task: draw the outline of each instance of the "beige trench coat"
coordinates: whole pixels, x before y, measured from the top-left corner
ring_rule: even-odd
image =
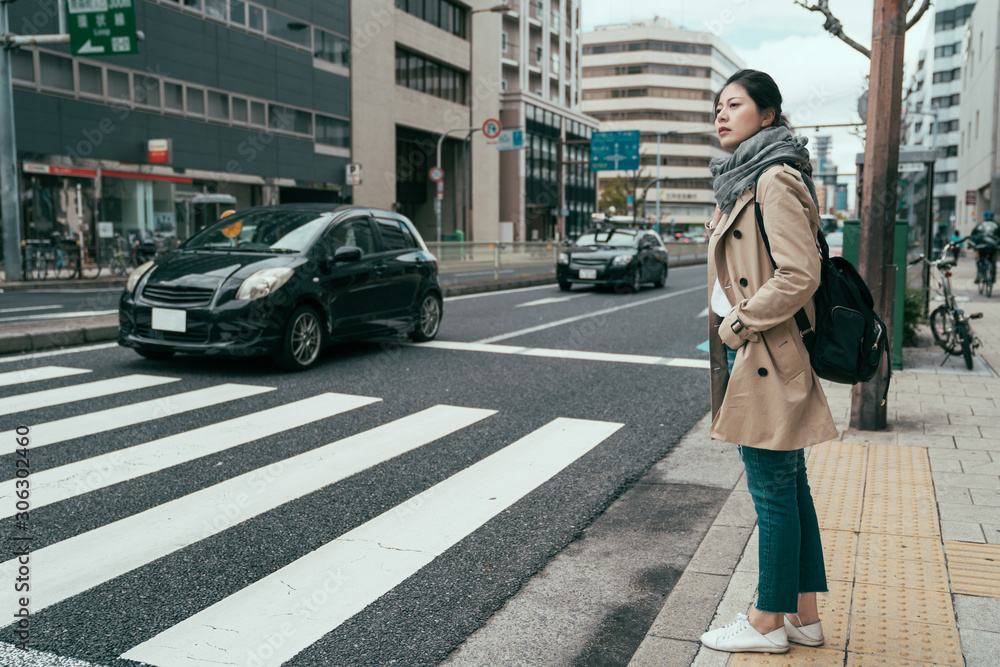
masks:
[[[820,279],[820,258],[814,241],[820,224],[818,213],[798,170],[785,165],[776,165],[765,170],[758,180],[758,198],[777,271],[772,267],[756,223],[753,190],[748,188],[737,200],[731,212],[710,231],[708,268],[709,302],[717,277],[733,309],[725,319],[718,317],[710,306],[709,327],[712,405],[710,437],[746,446],[774,450],[797,450],[839,436],[824,394],[794,320],[794,313],[804,306],[811,323],[814,317],[812,298]],[[733,372],[730,378],[724,344],[738,350]]]

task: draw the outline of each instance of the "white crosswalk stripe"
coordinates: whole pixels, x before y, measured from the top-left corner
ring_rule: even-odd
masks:
[[[31,447],[36,450],[41,447],[138,424],[272,391],[273,387],[234,384],[229,383],[94,412],[31,426]],[[0,442],[11,442],[16,435],[14,430],[0,434]]]
[[[0,398],[0,416],[23,412],[136,390],[179,381],[179,378],[173,378],[140,374],[126,376],[70,386]]]
[[[18,371],[0,373],[0,386],[9,386],[26,383],[65,377],[92,372],[90,370],[74,368],[54,366],[44,366],[46,367],[31,368]]]
[[[238,660],[263,666],[280,665],[353,616],[614,433],[622,424],[560,418],[427,490],[418,496],[426,501],[417,511],[405,502],[124,653],[121,657],[164,667],[183,667]],[[306,604],[318,589],[326,592],[325,604]],[[293,632],[283,633],[281,628],[292,628]]]
[[[492,415],[496,411],[448,406],[437,406],[245,474],[50,546],[31,554],[33,566],[46,573],[44,581],[37,583],[31,601],[35,612],[288,502],[442,437]],[[0,565],[0,577],[15,578],[18,562],[14,559]]]
[[[207,426],[32,474],[31,479],[32,508],[36,509],[105,487],[142,476],[329,417],[379,401],[375,398],[328,393]],[[14,498],[16,479],[0,483],[0,518],[12,517],[16,512]]]

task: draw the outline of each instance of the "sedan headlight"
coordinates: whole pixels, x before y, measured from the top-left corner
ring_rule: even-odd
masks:
[[[623,266],[628,265],[631,261],[633,257],[632,255],[619,255],[614,257],[612,264],[614,266]]]
[[[570,258],[568,253],[560,252],[558,256],[558,264],[569,264]]]
[[[140,265],[132,271],[127,280],[126,286],[125,288],[128,293],[133,293],[139,281],[146,272],[154,266],[154,261],[150,260]]]
[[[294,273],[292,269],[287,267],[278,267],[259,270],[244,280],[236,294],[235,300],[251,300],[261,298],[271,294],[287,282]]]

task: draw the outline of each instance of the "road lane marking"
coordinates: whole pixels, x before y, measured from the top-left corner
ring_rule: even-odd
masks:
[[[587,295],[582,293],[580,294],[545,298],[516,305],[517,308],[545,305],[560,303],[586,296]]]
[[[30,393],[0,398],[0,416],[59,405],[94,398],[156,386],[179,381],[179,378],[174,378],[141,374],[134,374],[121,377]]]
[[[706,307],[698,316],[699,318],[703,317],[707,317],[709,313],[709,308]]]
[[[117,450],[69,464],[31,473],[31,508],[35,509],[210,455],[377,402],[382,399],[361,396],[327,393],[211,425]],[[15,478],[0,484],[0,519],[12,516],[18,511],[14,508]]]
[[[413,343],[411,347],[420,347],[461,351],[567,359],[680,367],[709,369],[709,361],[705,360],[654,356],[596,352],[547,348],[540,348],[445,341],[430,341],[423,343]]]
[[[59,602],[296,499],[467,427],[497,413],[491,410],[438,405],[383,425],[263,467],[33,552],[31,558],[46,574],[45,581],[33,590],[32,609],[36,611]],[[15,577],[17,568],[16,558],[0,565],[0,576]]]
[[[0,313],[20,312],[25,311],[47,310],[63,308],[65,306],[59,305],[48,305],[46,306],[39,306],[23,307],[0,309]]]
[[[69,348],[65,348],[51,351],[31,353],[8,357],[0,358],[0,363],[7,363],[19,361],[86,352],[114,348],[119,346],[117,342]]]
[[[509,339],[567,324],[620,311],[679,296],[705,289],[701,285],[691,288],[643,300],[630,302],[625,304],[564,319],[483,339],[475,342],[487,344]]]
[[[10,372],[0,373],[0,386],[10,386],[20,384],[72,376],[80,374],[84,374],[92,372],[92,370],[67,367],[51,366],[46,366]]]
[[[254,657],[253,664],[269,667],[283,664],[436,559],[441,554],[603,442],[624,425],[615,423],[559,418],[349,532],[216,603],[124,653],[121,657],[163,667],[193,667]],[[324,604],[306,604],[320,589],[327,593]]]
[[[194,410],[248,397],[276,390],[272,387],[226,383],[220,385],[85,414],[31,426],[31,445],[33,449],[70,440],[171,416]],[[15,430],[0,434],[0,442],[11,441],[15,436]]]
[[[96,316],[101,316],[113,314],[120,312],[115,308],[114,310],[91,311],[66,312],[42,314],[8,317],[0,318],[0,322],[4,322],[30,320],[40,320],[87,317]]]

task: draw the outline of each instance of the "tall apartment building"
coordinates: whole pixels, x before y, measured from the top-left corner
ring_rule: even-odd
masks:
[[[670,178],[648,191],[645,209],[646,215],[653,215],[659,200],[661,229],[699,229],[714,212],[715,201],[708,166],[710,158],[728,156],[714,132],[712,107],[714,96],[728,77],[745,65],[715,34],[682,29],[666,19],[656,18],[647,21],[601,26],[583,35],[583,111],[600,121],[602,131],[637,130],[641,132],[639,196],[645,183],[658,176]],[[599,173],[598,189],[603,190],[614,178],[631,178],[634,174],[610,171]]]
[[[958,167],[961,137],[959,129],[960,105],[962,101],[962,42],[966,24],[976,4],[957,0],[939,0],[934,6],[935,18],[933,31],[929,31],[908,93],[905,108],[906,120],[905,143],[908,147],[935,148],[943,154],[935,163],[932,203],[934,220],[941,225],[953,226],[956,222]],[[918,175],[915,187],[915,198],[922,200],[927,198],[921,194],[927,188]]]
[[[348,0],[320,2],[264,0],[146,0],[134,3],[137,28],[146,34],[135,55],[72,56],[68,45],[52,44],[19,48],[12,53],[15,119],[21,199],[22,239],[49,239],[52,234],[79,237],[93,245],[98,221],[110,221],[121,236],[148,231],[183,238],[207,222],[208,209],[196,205],[209,194],[235,207],[308,200],[345,201],[345,166],[349,163],[351,126]],[[23,35],[58,34],[57,3],[18,2],[8,5],[12,32]],[[160,140],[169,150],[154,156],[149,150],[149,140]]]
[[[363,183],[353,189],[356,203],[398,210],[413,219],[426,239],[435,238],[437,185],[429,179],[429,168],[436,163],[437,142],[444,134],[441,151],[444,197],[440,215],[443,235],[462,234],[466,240],[543,240],[557,238],[561,224],[575,229],[590,219],[594,201],[592,180],[579,163],[588,160],[589,148],[571,142],[587,139],[597,123],[579,111],[579,0],[513,0],[504,6],[496,0],[351,0],[353,49],[352,106],[357,121],[352,136],[353,159],[363,167]],[[501,151],[477,130],[489,118],[499,118],[504,127],[523,130],[525,150]]]
[[[959,121],[960,131],[960,143],[958,163],[958,227],[967,233],[981,220],[985,209],[1000,213],[1000,131],[1000,0],[978,0],[966,28],[963,43],[962,101]],[[974,193],[968,202],[965,196]]]

